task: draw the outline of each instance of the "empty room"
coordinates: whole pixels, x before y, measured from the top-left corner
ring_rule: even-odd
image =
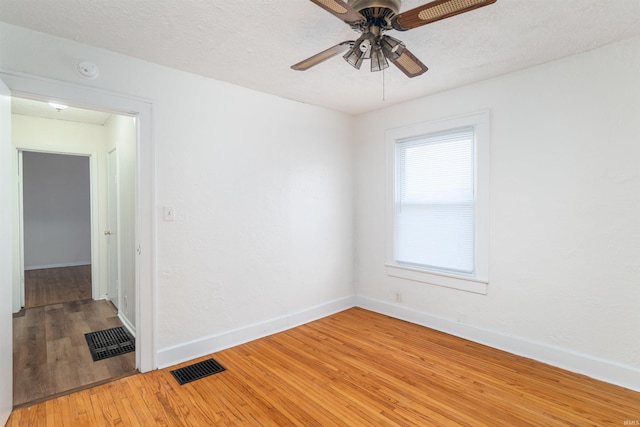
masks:
[[[640,2],[633,0],[282,0],[175,0],[94,2],[29,0],[0,0],[0,425],[422,425],[640,425]],[[20,382],[32,367],[14,333],[24,311],[25,216],[21,204],[23,151],[86,156],[89,166],[90,239],[81,262],[91,264],[91,293],[84,301],[110,303],[131,343],[130,353],[110,355],[111,364],[128,357],[136,370],[106,383],[82,385],[26,405],[15,401],[25,390],[42,388],[41,378]],[[38,145],[54,135],[39,126],[66,126],[61,115],[27,121],[15,111],[19,99],[130,118],[130,170],[110,175],[109,149],[78,138],[74,150]],[[100,332],[104,325],[81,329],[73,320],[65,330],[89,364],[94,350],[83,334]],[[120,184],[127,178],[127,204],[114,209],[120,227],[112,229],[107,180]],[[127,282],[127,293],[111,290],[109,259],[117,259],[116,277]],[[45,352],[38,359],[58,364],[61,352]],[[46,324],[29,325],[46,340]]]

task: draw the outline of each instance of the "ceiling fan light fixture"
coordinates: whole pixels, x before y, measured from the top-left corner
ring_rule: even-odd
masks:
[[[383,70],[389,67],[389,65],[384,53],[380,47],[376,45],[372,51],[371,58],[371,71],[374,72]]]
[[[362,41],[358,47],[363,54],[365,59],[369,59],[371,57],[372,45],[370,40],[366,39]]]
[[[380,43],[381,49],[386,57],[387,58],[392,61],[396,61],[402,54],[405,49],[405,46],[403,42],[390,36],[385,35],[380,38]]]
[[[360,69],[361,66],[364,59],[368,59],[371,58],[372,47],[375,43],[375,37],[370,33],[366,33],[360,37],[343,57],[346,61],[356,69]]]
[[[353,46],[343,57],[346,61],[356,69],[360,69],[361,65],[364,60],[364,55],[357,46]]]

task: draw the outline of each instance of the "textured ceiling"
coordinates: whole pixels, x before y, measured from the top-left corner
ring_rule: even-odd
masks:
[[[357,35],[342,21],[307,0],[0,0],[0,21],[88,44],[167,66],[288,98],[353,114],[357,114],[492,77],[598,47],[613,42],[640,35],[640,0],[499,0],[493,5],[405,32],[393,31],[389,34],[404,41],[408,48],[429,67],[429,72],[410,80],[393,66],[383,72],[371,73],[366,63],[361,70],[354,70],[339,55],[305,72],[291,70],[289,66],[342,41],[356,39]],[[404,0],[401,12],[423,4],[425,0]]]

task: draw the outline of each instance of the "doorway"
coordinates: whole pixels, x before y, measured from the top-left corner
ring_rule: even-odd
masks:
[[[37,270],[50,288],[68,288],[70,281],[69,273],[79,275],[78,265],[90,266],[89,299],[70,298],[71,292],[62,292],[63,300],[40,299],[46,303],[36,308],[29,301],[29,291],[22,303],[23,308],[14,318],[14,405],[23,405],[94,385],[135,372],[136,360],[134,353],[94,362],[83,335],[124,325],[135,336],[135,304],[120,308],[110,304],[124,294],[126,301],[135,301],[137,285],[135,278],[135,238],[113,240],[117,233],[108,229],[114,224],[125,223],[135,237],[135,167],[136,126],[132,117],[49,106],[41,102],[13,97],[13,143],[19,155],[19,179],[23,203],[22,207],[21,238],[22,289],[30,289],[31,272]],[[115,287],[108,286],[107,277],[115,277]],[[119,271],[122,266],[129,270],[124,275]],[[81,169],[84,174],[72,173],[74,169]],[[128,279],[125,283],[118,279],[123,276]],[[119,154],[127,157],[118,162]],[[104,167],[110,163],[111,171]]]
[[[10,333],[12,322],[11,312],[20,310],[22,297],[20,293],[21,271],[19,258],[18,217],[15,176],[11,171],[17,170],[17,158],[12,150],[11,136],[9,131],[11,123],[10,96],[46,101],[59,101],[72,105],[131,116],[136,119],[136,151],[135,223],[136,227],[135,264],[136,297],[134,302],[136,327],[136,366],[140,372],[147,372],[157,368],[155,319],[156,301],[155,293],[156,283],[156,267],[155,254],[156,224],[153,128],[153,103],[149,100],[120,94],[106,90],[48,79],[17,72],[2,70],[0,74],[0,124],[0,170],[5,178],[0,187],[3,201],[0,205],[0,216],[4,219],[0,234],[6,237],[0,246],[3,257],[2,270],[6,273],[0,287],[3,303],[0,312],[0,338],[4,342],[0,349],[0,368],[4,380],[0,382],[0,417],[5,419],[11,406],[12,372]]]
[[[90,158],[86,156],[68,155],[29,151],[19,151],[22,182],[22,229],[24,276],[24,308],[31,308],[78,300],[92,299],[91,272],[92,268],[91,245],[91,225]]]

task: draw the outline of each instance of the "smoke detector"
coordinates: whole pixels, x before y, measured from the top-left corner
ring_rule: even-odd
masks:
[[[79,74],[81,76],[88,79],[94,79],[99,76],[99,71],[98,67],[95,63],[88,61],[81,61],[76,64],[76,70]]]

